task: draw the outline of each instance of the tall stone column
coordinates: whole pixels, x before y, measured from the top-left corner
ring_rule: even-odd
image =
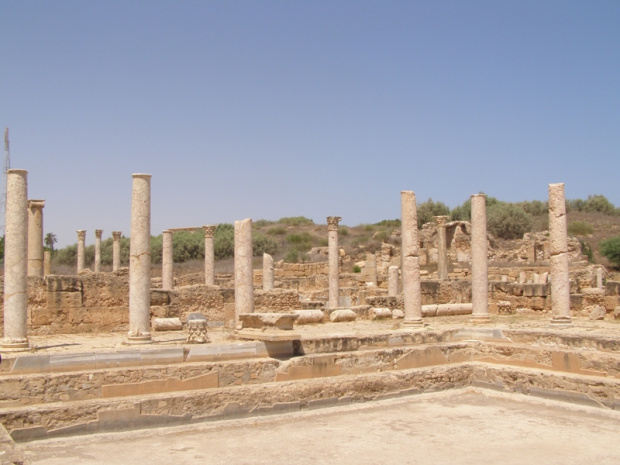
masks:
[[[339,306],[339,258],[338,235],[338,224],[341,220],[341,217],[335,216],[327,217],[328,235],[328,283],[329,287],[328,300],[328,308],[335,308]]]
[[[558,184],[549,184],[549,216],[550,246],[550,267],[552,318],[550,324],[556,326],[572,326],[570,307],[570,294],[568,249],[564,184],[559,182]]]
[[[122,231],[112,231],[113,241],[113,263],[112,267],[113,271],[117,271],[120,267],[120,243]]]
[[[390,266],[388,269],[388,296],[392,297],[396,297],[399,292],[399,266]]]
[[[268,254],[264,253],[263,256],[263,291],[269,291],[273,290],[274,286],[274,261],[272,256]]]
[[[4,285],[4,337],[2,345],[3,350],[25,350],[29,348],[29,344],[27,336],[27,282],[28,226],[27,175],[27,170],[9,169],[7,173],[7,187],[5,226]]]
[[[215,265],[214,242],[214,234],[217,226],[213,225],[205,225],[203,227],[205,243],[205,284],[212,287],[215,283]]]
[[[150,215],[151,211],[150,198],[150,174],[133,174],[131,217],[129,277],[129,322],[128,343],[147,343],[152,341],[150,330],[150,269],[151,265],[150,248]]]
[[[43,264],[44,262],[43,268],[44,272],[44,276],[46,276],[51,274],[51,251],[44,251],[44,257]]]
[[[439,280],[446,280],[448,277],[448,264],[447,255],[446,232],[446,224],[449,217],[447,216],[434,216],[437,224],[437,230],[438,238],[437,236],[438,246],[438,274]]]
[[[43,264],[43,209],[45,205],[45,200],[28,200],[28,276],[38,276],[42,277],[44,275]]]
[[[100,272],[101,270],[101,241],[103,230],[99,229],[96,229],[95,232],[95,256],[94,271],[96,272]]]
[[[405,313],[403,325],[423,327],[421,297],[420,268],[417,214],[416,198],[413,191],[401,191],[402,242],[401,246],[402,252],[402,269],[404,312]]]
[[[487,230],[486,207],[486,195],[482,194],[476,194],[471,196],[471,245],[472,267],[472,321],[480,323],[490,322],[488,303],[488,251]]]
[[[81,272],[85,267],[85,242],[86,230],[77,230],[78,239],[77,246],[77,273]]]
[[[252,219],[246,219],[234,222],[234,267],[235,271],[234,275],[235,285],[235,318],[238,323],[238,315],[242,313],[254,313],[253,276],[252,258],[253,256],[252,237]]]
[[[169,230],[164,230],[162,234],[162,290],[173,290],[173,232]]]

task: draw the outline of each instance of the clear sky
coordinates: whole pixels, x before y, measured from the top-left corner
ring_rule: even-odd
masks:
[[[77,242],[76,229],[87,229],[87,244],[94,242],[94,229],[103,229],[105,239],[116,229],[130,235],[131,173],[152,173],[152,235],[168,228],[303,215],[323,224],[333,214],[349,226],[400,217],[400,190],[414,190],[420,203],[430,198],[454,208],[479,191],[505,201],[546,200],[548,183],[564,182],[570,200],[600,193],[620,207],[620,1],[470,0],[464,1],[316,0],[310,1],[0,0],[0,126],[10,130],[11,167],[28,170],[29,198],[45,199],[45,232],[55,232],[61,246]]]

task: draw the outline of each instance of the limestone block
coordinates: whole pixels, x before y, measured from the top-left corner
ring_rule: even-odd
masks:
[[[616,306],[613,313],[614,315],[614,319],[619,320],[620,320],[620,306]]]
[[[388,308],[371,308],[369,311],[369,320],[383,319],[392,318],[392,311]]]
[[[182,329],[182,321],[177,317],[175,318],[153,318],[152,326],[155,331],[176,331]]]
[[[71,276],[50,275],[45,277],[46,289],[49,292],[82,292],[82,282],[80,278]]]
[[[296,325],[322,323],[324,316],[324,311],[318,310],[293,310],[295,314],[299,315],[295,323]]]
[[[335,322],[340,322],[355,321],[357,317],[356,313],[349,309],[342,309],[331,312],[330,317],[330,321]]]
[[[606,312],[604,307],[597,305],[592,306],[586,307],[586,311],[590,320],[602,320],[605,318]]]
[[[256,329],[261,329],[265,328],[285,330],[292,330],[293,326],[299,315],[293,313],[284,314],[286,313],[244,313],[238,315],[239,319],[243,324],[243,328]]]
[[[395,319],[400,319],[404,318],[404,313],[402,310],[398,309],[394,309],[392,312],[392,318]]]

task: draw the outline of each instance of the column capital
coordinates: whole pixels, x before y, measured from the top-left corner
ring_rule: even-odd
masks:
[[[122,232],[120,231],[112,231],[112,235],[114,240],[120,240],[121,238]]]
[[[449,218],[448,216],[441,215],[439,216],[434,216],[434,218],[436,222],[439,227],[445,227],[446,223],[447,223]]]
[[[217,227],[216,225],[206,225],[202,226],[202,230],[203,228],[205,238],[210,238],[214,237],[214,233]]]
[[[101,239],[103,231],[102,229],[97,229],[96,228],[95,233],[96,238]]]
[[[338,216],[328,216],[327,218],[327,222],[328,230],[331,231],[337,231],[338,229],[338,224],[341,220],[342,218]]]
[[[28,202],[28,208],[31,209],[43,209],[45,205],[45,200],[35,199],[29,199]]]
[[[77,230],[78,240],[84,241],[85,239],[86,234],[86,230]]]

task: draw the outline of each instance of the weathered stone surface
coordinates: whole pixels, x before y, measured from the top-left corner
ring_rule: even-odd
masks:
[[[187,341],[189,343],[205,343],[209,342],[207,330],[207,320],[202,315],[197,314],[192,314],[188,319],[187,324],[187,328],[188,332]],[[193,315],[197,317],[202,316],[202,318],[191,318]]]
[[[616,306],[618,307],[615,307],[613,314],[614,315],[614,319],[619,320],[620,318],[620,306]]]
[[[322,322],[324,318],[324,312],[320,310],[315,310],[309,309],[311,310],[295,310],[292,312],[300,316],[298,318],[295,322],[295,324],[300,325],[309,324],[313,324]]]
[[[253,282],[252,259],[253,255],[252,250],[252,219],[246,219],[239,221],[235,221],[234,226],[235,232],[234,236],[235,252],[234,256],[235,272],[234,276],[235,282],[235,314],[238,320],[240,314],[253,313],[254,309]]]
[[[368,313],[369,315],[369,319],[371,320],[384,319],[392,318],[392,311],[388,308],[371,308]]]
[[[152,324],[153,330],[158,331],[176,331],[182,329],[182,323],[179,317],[175,317],[173,318],[152,318]]]
[[[392,309],[392,318],[395,319],[400,319],[404,318],[404,313],[402,310],[398,309],[394,309],[393,311]]]
[[[601,306],[596,305],[591,307],[586,308],[586,311],[589,312],[589,319],[592,320],[603,320],[605,317],[606,313],[605,308]]]
[[[239,314],[239,319],[243,324],[243,328],[250,329],[259,329],[266,328],[284,330],[292,330],[295,322],[298,319],[299,315],[294,313],[284,314],[286,313],[253,313],[249,314]]]
[[[335,322],[342,322],[353,321],[357,318],[357,314],[353,311],[349,309],[340,309],[338,310],[334,310],[330,315],[330,321]]]

